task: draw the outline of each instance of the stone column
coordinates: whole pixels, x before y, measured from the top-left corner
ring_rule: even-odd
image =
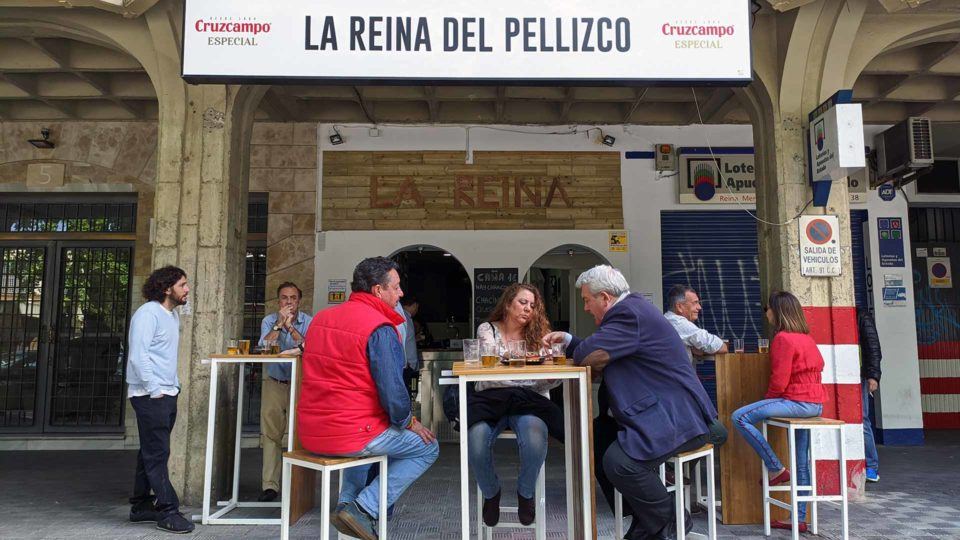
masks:
[[[828,395],[822,416],[843,419],[848,425],[845,432],[849,494],[854,499],[863,496],[864,470],[861,408],[849,207],[846,182],[834,182],[826,208],[813,207],[807,168],[807,114],[841,87],[831,72],[850,50],[842,34],[858,24],[863,14],[863,2],[855,2],[854,10],[829,2],[816,2],[798,9],[796,13],[762,17],[754,29],[754,57],[755,83],[737,93],[751,114],[757,158],[757,202],[760,274],[763,303],[772,289],[792,292],[802,304],[812,335],[819,345],[825,361],[823,380]],[[798,216],[803,215],[836,215],[839,219],[843,273],[836,277],[806,277],[801,275]],[[823,493],[838,493],[839,454],[835,438],[813,437],[812,443],[817,452],[817,483]]]

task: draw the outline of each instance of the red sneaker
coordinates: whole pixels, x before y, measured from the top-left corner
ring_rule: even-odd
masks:
[[[792,524],[788,522],[784,522],[777,520],[773,520],[771,523],[771,528],[774,529],[792,530]],[[806,522],[802,521],[798,523],[798,528],[800,533],[806,533],[808,528]]]

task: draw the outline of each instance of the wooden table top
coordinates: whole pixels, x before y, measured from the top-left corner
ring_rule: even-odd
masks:
[[[480,365],[468,365],[463,362],[455,362],[452,368],[454,376],[469,375],[508,375],[541,374],[578,373],[587,370],[587,368],[568,364],[563,366],[550,364],[526,365],[523,367],[512,367],[504,365],[500,365],[493,367],[483,367]]]

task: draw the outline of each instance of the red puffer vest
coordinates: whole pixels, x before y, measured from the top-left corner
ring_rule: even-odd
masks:
[[[302,371],[301,393],[297,409],[297,426],[299,439],[304,448],[318,454],[338,455],[358,452],[389,427],[388,413],[381,406],[375,384],[371,375],[367,350],[368,339],[377,328],[384,325],[396,326],[403,323],[403,318],[380,299],[368,293],[353,292],[346,303],[323,310],[313,319],[305,337]]]

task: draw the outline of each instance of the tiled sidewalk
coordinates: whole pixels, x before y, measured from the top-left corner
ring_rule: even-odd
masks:
[[[120,451],[57,452],[0,452],[0,539],[112,538],[176,538],[151,527],[127,523],[127,503],[136,454]],[[927,539],[960,538],[960,433],[933,433],[924,447],[881,448],[881,483],[868,485],[868,500],[850,505],[851,539]],[[395,519],[390,523],[390,539],[459,539],[459,495],[457,447],[444,444],[439,462],[397,504]],[[562,453],[559,447],[551,447],[547,475],[548,538],[566,538]],[[278,538],[280,529],[275,526],[199,526],[190,538]],[[258,493],[259,451],[245,451],[242,493],[251,500]],[[821,514],[821,538],[839,538],[839,511],[825,504]],[[720,538],[764,539],[761,525],[719,527]],[[316,511],[305,516],[292,531],[293,538],[318,538],[319,515]],[[504,441],[498,451],[498,467],[504,477],[516,468],[515,447]],[[601,495],[597,505],[600,538],[613,538],[613,519]],[[531,531],[498,530],[495,539],[532,538]],[[505,504],[512,504],[513,485],[504,483]],[[705,530],[705,518],[699,515],[694,530]],[[789,538],[785,531],[776,531],[772,538]],[[187,508],[184,513],[195,513],[198,508]]]

